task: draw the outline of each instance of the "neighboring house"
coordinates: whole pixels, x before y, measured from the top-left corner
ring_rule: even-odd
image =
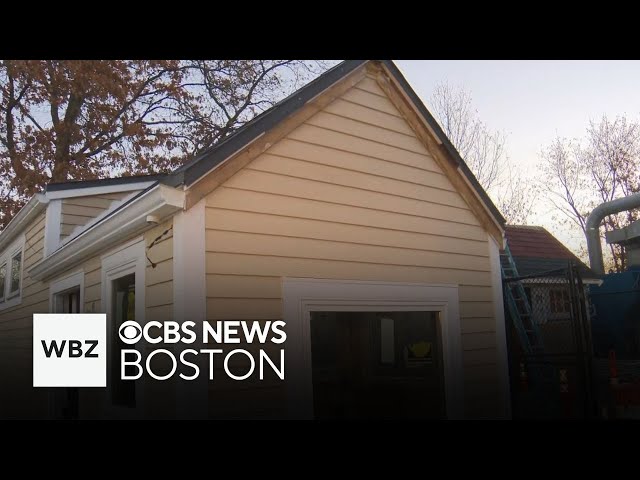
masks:
[[[570,262],[574,262],[585,284],[600,284],[598,276],[556,238],[543,227],[535,226],[505,225],[505,239],[519,276],[528,278],[521,280],[528,300],[534,322],[542,328],[545,351],[553,353],[572,351],[575,347],[572,330],[567,326],[571,316],[570,292],[566,278],[566,270]],[[503,256],[502,261],[504,266],[506,260]]]
[[[32,198],[0,235],[0,284],[5,291],[0,300],[0,411],[3,416],[56,415],[73,408],[80,417],[278,417],[290,414],[326,417],[399,409],[415,417],[480,418],[507,417],[510,411],[499,252],[503,245],[503,219],[448,139],[394,64],[389,61],[344,61],[255,119],[228,138],[168,175],[54,184]],[[119,323],[132,318],[143,324],[150,321],[285,320],[286,380],[235,382],[222,378],[189,386],[145,379],[128,388],[110,378],[107,389],[87,388],[63,393],[31,388],[32,314],[39,312],[107,312],[110,368],[116,368],[113,351]]]

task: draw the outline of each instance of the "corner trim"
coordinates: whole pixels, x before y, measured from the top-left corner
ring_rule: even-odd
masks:
[[[178,322],[192,321],[199,325],[205,321],[207,316],[206,245],[205,220],[206,200],[202,199],[188,210],[175,214],[173,220],[173,319]],[[185,383],[176,392],[176,417],[180,419],[206,419],[208,415],[208,382],[206,376],[202,375],[198,379]],[[207,369],[205,357],[201,355],[194,361],[199,367],[201,372]],[[206,348],[202,343],[202,339],[198,338],[189,348],[197,349]],[[177,345],[177,350],[184,350],[187,346]]]
[[[494,238],[488,233],[488,242],[491,270],[492,292],[494,308],[496,339],[496,345],[498,356],[498,372],[500,383],[501,403],[500,413],[501,418],[511,418],[510,385],[510,381],[508,359],[507,340],[503,298],[502,277],[499,253],[500,247]]]

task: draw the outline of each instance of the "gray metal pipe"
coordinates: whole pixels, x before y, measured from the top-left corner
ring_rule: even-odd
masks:
[[[606,216],[635,208],[640,208],[640,192],[632,195],[600,204],[592,210],[586,221],[586,236],[591,270],[598,274],[604,274],[604,267],[599,228],[602,221]]]

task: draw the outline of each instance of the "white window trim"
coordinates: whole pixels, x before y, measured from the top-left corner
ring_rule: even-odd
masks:
[[[4,300],[0,304],[0,311],[13,307],[22,303],[22,294],[24,287],[24,271],[25,257],[24,252],[25,236],[21,235],[18,239],[13,242],[0,256],[0,265],[7,264],[5,279],[5,285]],[[13,257],[20,252],[21,254],[20,277],[20,287],[17,294],[10,292],[11,284],[11,266]]]
[[[144,327],[145,322],[145,274],[146,266],[145,243],[142,237],[138,237],[126,247],[101,257],[101,281],[102,309],[107,315],[107,367],[110,371],[112,351],[112,344],[110,340],[114,327],[112,321],[112,304],[111,299],[113,292],[113,281],[130,274],[135,273],[136,302],[135,307],[136,322]],[[143,411],[145,387],[144,383],[145,377],[144,374],[136,383],[136,407],[132,408],[117,406],[112,404],[112,382],[108,379],[104,408],[107,413],[111,412],[121,418],[131,417],[138,418],[139,413]],[[142,355],[144,352],[144,342],[139,342],[134,346]]]
[[[78,287],[79,287],[79,299],[80,305],[78,314],[84,312],[84,271],[78,271],[68,276],[51,282],[49,289],[50,294],[49,297],[49,312],[55,312],[55,297],[62,292]]]
[[[288,408],[294,418],[313,418],[313,396],[311,362],[310,320],[312,311],[435,311],[440,313],[438,320],[442,339],[446,410],[447,418],[454,419],[463,418],[463,382],[461,333],[459,311],[458,285],[358,281],[352,280],[327,280],[296,278],[284,278],[283,283],[283,308],[287,334],[285,356]]]
[[[7,279],[8,267],[8,263],[5,259],[1,259],[3,260],[0,260],[0,268],[1,270],[3,266],[4,268],[4,285],[2,289],[2,291],[0,291],[0,308],[4,303],[6,299],[6,287]]]

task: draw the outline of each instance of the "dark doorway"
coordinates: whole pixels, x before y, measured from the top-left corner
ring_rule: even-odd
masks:
[[[62,388],[63,387],[54,389],[53,394],[53,419],[73,420],[79,418],[79,391],[77,387],[70,387]],[[78,286],[55,294],[53,307],[55,313],[80,313],[80,287]]]
[[[311,338],[314,414],[317,419],[360,418],[376,418],[389,419],[410,418],[437,419],[445,417],[442,354],[437,312],[311,312]]]
[[[130,320],[135,321],[135,274],[131,274],[113,281],[113,315],[111,332],[112,338],[113,351],[111,357],[111,371],[112,401],[114,405],[129,407],[136,407],[136,401],[135,380],[121,380],[120,364],[121,350],[132,347],[127,345],[121,340],[118,332],[121,325],[125,322]],[[137,374],[135,366],[131,365],[124,368],[127,375],[133,375]]]

